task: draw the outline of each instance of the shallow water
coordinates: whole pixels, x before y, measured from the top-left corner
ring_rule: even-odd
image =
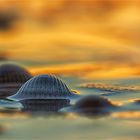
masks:
[[[18,107],[20,106],[16,103],[9,106],[8,101],[6,104],[2,99],[0,102],[1,104],[0,113],[0,139],[5,140],[32,140],[32,139],[36,140],[41,139],[39,140],[52,139],[72,139],[76,140],[87,139],[109,139],[113,140],[124,139],[136,139],[136,140],[140,139],[140,102],[135,103],[137,102],[133,99],[140,99],[140,91],[133,91],[129,90],[125,91],[115,90],[114,92],[104,89],[96,88],[80,87],[81,84],[92,83],[99,83],[111,85],[116,85],[121,87],[126,86],[130,87],[132,86],[140,86],[140,78],[115,79],[111,80],[85,80],[79,78],[67,77],[61,77],[72,89],[78,91],[82,95],[92,94],[97,95],[104,95],[117,105],[118,105],[122,108],[117,111],[112,111],[107,114],[89,116],[87,115],[80,115],[71,112],[67,113],[61,113],[39,112],[21,112]],[[3,107],[2,104],[2,100],[3,102]]]

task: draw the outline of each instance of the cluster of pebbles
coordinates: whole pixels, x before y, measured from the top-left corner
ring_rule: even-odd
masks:
[[[21,67],[16,65],[10,64],[4,64],[0,66],[0,99],[1,97],[0,104],[0,108],[3,107],[13,108],[16,107],[20,107],[21,111],[34,112],[61,112],[65,113],[72,112],[79,114],[94,115],[101,115],[110,113],[113,110],[117,110],[119,107],[115,105],[109,100],[106,98],[101,96],[89,95],[84,96],[77,94],[68,88],[68,86],[60,79],[55,76],[51,75],[44,75],[32,76],[28,71]],[[73,104],[70,102],[74,100],[76,100],[77,101]]]

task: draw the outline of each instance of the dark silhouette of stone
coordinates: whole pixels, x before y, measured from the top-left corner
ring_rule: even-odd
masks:
[[[10,64],[3,64],[1,65],[0,66],[0,98],[4,98],[11,95],[15,94],[17,91],[22,85],[23,84],[32,77],[30,73],[28,71],[21,67],[16,65]]]

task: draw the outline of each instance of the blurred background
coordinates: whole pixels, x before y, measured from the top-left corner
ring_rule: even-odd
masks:
[[[12,62],[24,65],[35,75],[42,73],[50,73],[62,75],[79,75],[84,77],[82,78],[113,78],[135,76],[140,76],[140,68],[139,64],[140,56],[140,4],[140,0],[0,0],[0,59],[1,63],[6,62]]]

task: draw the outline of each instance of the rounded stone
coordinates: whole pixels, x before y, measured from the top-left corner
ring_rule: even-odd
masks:
[[[21,67],[13,64],[3,64],[1,65],[0,66],[0,98],[4,98],[11,95],[15,94],[20,87],[33,76],[28,72],[28,71]]]

